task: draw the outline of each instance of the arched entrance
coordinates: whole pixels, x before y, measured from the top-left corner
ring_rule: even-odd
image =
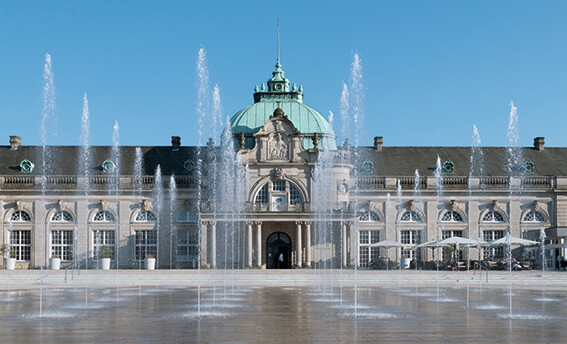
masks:
[[[286,234],[282,232],[275,232],[268,236],[266,243],[266,265],[267,269],[286,269],[291,267],[291,253],[292,245],[290,237]],[[281,254],[284,262],[280,261],[280,256]]]

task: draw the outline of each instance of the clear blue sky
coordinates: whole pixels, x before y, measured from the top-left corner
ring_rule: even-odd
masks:
[[[124,145],[169,145],[172,134],[181,136],[183,145],[197,144],[196,85],[196,62],[198,49],[203,46],[207,52],[211,83],[220,85],[224,116],[230,116],[251,103],[254,85],[264,82],[271,76],[276,57],[276,18],[280,18],[282,63],[288,79],[304,86],[305,102],[327,116],[330,109],[338,119],[342,81],[348,81],[354,51],[362,58],[365,92],[365,117],[361,145],[371,145],[373,136],[383,136],[386,146],[470,146],[473,124],[478,125],[484,146],[507,145],[506,133],[510,99],[517,105],[520,121],[520,145],[531,146],[534,136],[546,136],[546,146],[567,146],[566,123],[567,97],[567,1],[184,1],[20,1],[2,0],[0,4],[0,144],[8,145],[8,135],[20,135],[27,146],[40,144],[43,58],[46,51],[52,55],[55,75],[58,136],[49,140],[51,144],[79,145],[82,94],[87,92],[90,104],[92,145],[111,145],[114,120],[120,123],[120,142]],[[340,124],[336,122],[335,131],[340,135]]]

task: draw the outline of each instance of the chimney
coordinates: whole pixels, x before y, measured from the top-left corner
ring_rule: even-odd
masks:
[[[538,151],[542,151],[544,150],[544,146],[545,140],[544,142],[544,137],[538,137],[534,138],[534,148]]]
[[[172,147],[172,151],[179,151],[181,144],[181,138],[178,136],[172,136],[172,141],[171,139]]]
[[[21,138],[18,136],[10,136],[10,140],[11,150],[17,150],[21,144]]]
[[[383,142],[383,137],[379,136],[375,137],[374,138],[374,149],[378,151],[380,151],[382,150]]]

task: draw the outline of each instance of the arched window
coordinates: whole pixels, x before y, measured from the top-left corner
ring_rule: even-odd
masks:
[[[13,213],[10,219],[10,222],[31,222],[31,217],[28,213],[24,211],[18,210]]]
[[[375,213],[371,211],[365,211],[367,212],[363,212],[359,217],[359,222],[379,222],[380,220],[379,216]]]
[[[300,188],[292,182],[285,180],[278,180],[269,182],[263,185],[257,192],[254,199],[254,205],[256,209],[263,210],[267,210],[277,212],[293,210],[301,210],[303,206],[304,198]]]
[[[268,203],[269,194],[268,189],[268,184],[265,184],[258,192],[256,196],[255,203],[255,204],[260,205],[267,205]]]
[[[294,185],[290,183],[289,185],[290,187],[290,202],[291,204],[295,204],[299,202],[303,202],[303,198],[301,193],[299,189]]]
[[[136,222],[155,222],[157,221],[156,217],[152,212],[148,211],[142,211],[138,213],[135,219]]]
[[[505,222],[503,215],[498,212],[492,210],[492,211],[487,212],[484,216],[482,220],[484,222],[502,223]]]
[[[113,214],[111,212],[107,211],[101,211],[97,213],[96,213],[93,218],[93,222],[115,222],[115,218]]]
[[[192,212],[190,211],[186,211],[179,214],[179,216],[177,218],[177,222],[186,223],[191,223],[196,222],[198,221],[198,217]]]
[[[524,217],[523,221],[525,222],[538,223],[542,223],[546,222],[545,216],[540,212],[538,211],[529,211]]]
[[[413,211],[405,211],[407,212],[403,213],[400,219],[401,222],[422,222],[422,218],[421,217],[417,212]]]
[[[462,217],[458,212],[452,211],[447,211],[443,216],[441,220],[443,222],[463,222],[463,218]]]
[[[51,218],[51,222],[58,222],[62,223],[69,222],[73,222],[73,218],[71,214],[69,212],[61,210],[54,213]]]
[[[19,226],[15,226],[9,230],[10,258],[14,258],[18,261],[31,261],[31,250],[32,246],[31,241],[31,216],[26,211],[17,210],[12,213],[10,219],[10,224],[15,223],[21,225]],[[27,226],[20,226],[25,223]]]

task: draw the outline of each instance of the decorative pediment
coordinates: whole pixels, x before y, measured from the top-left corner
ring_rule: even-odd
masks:
[[[313,162],[317,160],[317,149],[305,149],[306,136],[299,131],[281,108],[277,107],[274,111],[273,114],[256,133],[250,134],[237,134],[236,138],[236,142],[240,147],[238,153],[243,161],[250,161],[251,159],[258,162],[293,162],[306,161]],[[250,136],[253,136],[254,142],[250,149],[245,149],[249,144]],[[315,140],[322,139],[318,134]]]
[[[278,107],[275,109],[274,113],[264,125],[258,132],[255,136],[260,136],[273,135],[277,133],[282,135],[291,136],[300,135],[300,133],[297,129],[289,119],[284,113],[282,109]]]

